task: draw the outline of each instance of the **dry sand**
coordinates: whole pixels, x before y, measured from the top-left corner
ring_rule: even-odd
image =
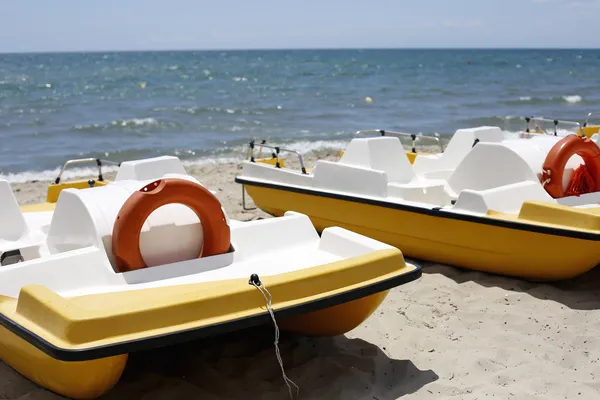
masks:
[[[287,375],[300,385],[300,399],[492,399],[600,399],[600,273],[597,269],[575,280],[554,284],[541,284],[422,262],[424,273],[420,280],[392,290],[385,302],[365,323],[346,335],[334,338],[309,338],[283,334],[280,345]],[[133,354],[121,381],[104,399],[287,399],[288,395],[275,357],[272,327],[267,326],[186,345]],[[241,207],[241,187],[233,182],[240,166],[232,164],[189,167],[188,172],[217,192],[231,218],[244,220],[267,216],[259,211],[243,211]],[[0,399],[57,399],[61,397],[36,386],[0,362]],[[43,201],[47,182],[13,184],[19,201],[23,204]],[[311,166],[315,159],[308,159],[306,165]]]

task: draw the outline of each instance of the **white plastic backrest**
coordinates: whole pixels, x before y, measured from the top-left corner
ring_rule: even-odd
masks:
[[[485,214],[490,210],[506,213],[518,214],[524,201],[533,201],[538,200],[553,203],[558,202],[548,194],[538,182],[527,181],[515,183],[486,190],[478,191],[466,189],[460,192],[453,210],[471,212],[469,213]]]
[[[258,162],[244,161],[243,168],[241,176],[249,178],[271,181],[293,185],[304,186],[312,186],[312,174],[303,174],[299,171],[285,168],[277,168],[268,164]]]
[[[474,133],[474,137],[481,142],[501,142],[504,138],[504,134],[502,130],[498,127],[488,126],[482,126],[473,129]]]
[[[474,129],[458,129],[452,137],[443,153],[442,153],[439,160],[443,160],[443,169],[453,169],[465,156],[472,149],[475,138],[475,133]]]
[[[261,256],[270,251],[314,243],[316,245],[319,241],[319,235],[309,219],[306,215],[288,211],[281,218],[269,218],[249,223],[244,222],[239,224],[231,231],[232,237],[232,243],[235,248],[237,261],[254,257]],[[273,260],[274,264],[283,260]]]
[[[504,133],[499,127],[487,126],[457,130],[449,142],[444,152],[434,157],[426,155],[421,155],[416,158],[413,165],[414,171],[420,174],[430,173],[436,171],[443,171],[454,170],[464,158],[472,149],[476,139],[480,142],[502,142],[504,139]]]
[[[114,183],[110,185],[96,187],[84,190],[70,189],[64,189],[58,199],[49,229],[47,242],[49,250],[52,254],[60,253],[90,246],[94,246],[105,249],[103,238],[111,236],[114,220],[123,203],[124,203],[133,191],[127,190],[122,185]],[[98,207],[97,200],[102,200],[101,207]],[[110,244],[106,254],[111,255]]]
[[[27,226],[18,204],[8,181],[4,180],[0,180],[0,239],[15,241],[19,239],[27,233]]]
[[[456,194],[465,189],[478,190],[484,190],[524,181],[532,181],[539,182],[537,175],[526,161],[516,152],[503,144],[495,143],[487,143],[483,142],[476,145],[462,161],[451,176],[448,181],[450,187]]]
[[[415,176],[414,172],[401,142],[398,137],[386,137],[382,137],[353,139],[348,146],[339,162],[341,164],[357,166],[386,172],[389,183],[390,182],[406,183],[411,181]]]
[[[529,165],[532,170],[541,178],[542,168],[548,154],[555,144],[564,138],[547,135],[535,135],[532,139],[517,139],[504,142],[505,146],[510,148],[521,156]],[[577,155],[573,155],[567,162],[563,176],[563,188],[566,189],[569,183],[573,170],[583,163],[583,159]]]
[[[340,164],[350,165],[355,166],[359,166],[365,168],[370,168],[370,158],[368,148],[368,138],[356,138],[351,140],[344,152],[344,153],[339,161]]]
[[[386,173],[381,171],[349,165],[345,165],[338,162],[334,162],[318,160],[313,172],[314,179],[313,184],[314,188],[336,191],[379,197],[387,197],[387,177]]]
[[[548,153],[556,141],[549,137],[548,138],[540,137],[539,138],[525,139],[520,139],[508,140],[503,143],[503,145],[518,154],[529,166],[533,171],[541,173],[543,163],[546,158]]]
[[[159,179],[166,174],[176,174],[185,175],[187,174],[179,158],[172,156],[161,156],[152,158],[132,161],[123,162],[120,167],[116,177],[114,181],[129,180],[152,180]]]
[[[105,249],[110,261],[114,261],[112,253],[112,234],[115,220],[122,206],[132,193],[140,189],[153,180],[135,181],[131,180],[115,182],[109,185],[82,190],[70,189],[63,190],[56,206],[48,235],[48,247],[51,253],[58,253],[88,246],[95,246]],[[143,225],[139,243],[143,257],[148,265],[157,265],[197,257],[202,246],[203,234],[198,218],[192,210],[180,204],[169,204],[154,211]],[[192,180],[190,176],[171,176]]]

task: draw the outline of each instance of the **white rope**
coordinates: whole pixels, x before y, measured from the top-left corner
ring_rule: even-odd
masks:
[[[296,387],[296,395],[300,394],[299,393],[299,387],[289,378],[287,376],[285,372],[282,359],[280,354],[279,345],[278,347],[280,333],[279,330],[272,307],[272,296],[263,283],[263,288],[253,282],[249,282],[259,290],[265,299],[267,308],[269,312],[274,325],[275,331],[275,339],[274,344],[276,352],[277,359],[279,363],[284,381],[288,388],[290,399],[293,399],[294,397],[292,393],[292,386]]]

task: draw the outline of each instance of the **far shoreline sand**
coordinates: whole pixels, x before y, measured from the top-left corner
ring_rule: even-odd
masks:
[[[287,375],[300,386],[300,399],[479,399],[591,399],[600,397],[600,271],[598,267],[580,278],[554,284],[536,283],[418,261],[425,270],[420,280],[392,290],[383,304],[367,321],[347,335],[331,338],[310,338],[283,334],[279,345]],[[288,394],[275,357],[272,326],[266,326],[192,343],[133,354],[122,379],[104,399],[188,399],[287,399]],[[241,205],[241,186],[233,181],[242,167],[238,164],[215,164],[186,167],[188,172],[217,194],[231,219],[247,220],[270,217],[260,210],[244,211]],[[0,362],[0,398],[45,400],[62,398],[33,384]],[[29,204],[44,201],[48,182],[12,183],[19,204]],[[315,158],[311,155],[305,160],[308,167],[314,166]],[[337,157],[333,153],[325,156],[331,159]]]

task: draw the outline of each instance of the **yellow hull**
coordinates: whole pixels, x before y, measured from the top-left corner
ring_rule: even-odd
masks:
[[[188,341],[270,322],[263,296],[245,278],[121,292],[93,294],[66,299],[40,285],[23,286],[18,298],[0,297],[0,358],[29,379],[59,394],[78,399],[95,398],[110,390],[118,381],[125,366],[129,352]],[[377,309],[391,288],[416,279],[420,276],[420,268],[405,264],[402,253],[397,249],[386,249],[320,266],[261,278],[273,297],[272,305],[282,329],[308,335],[322,336],[343,334],[359,325]]]
[[[118,382],[127,363],[128,355],[126,354],[93,360],[68,362],[55,359],[39,350],[29,343],[6,329],[0,326],[0,356],[2,360],[30,380],[56,393],[75,399],[91,399],[96,398],[106,393]],[[278,323],[282,330],[312,336],[335,336],[343,334],[357,327],[369,317],[382,303],[389,291],[384,291],[361,299],[283,320]]]
[[[125,367],[128,358],[127,354],[87,361],[67,362],[54,359],[3,327],[0,327],[0,356],[2,360],[30,380],[56,393],[75,399],[90,399],[95,398],[110,390],[118,381]]]
[[[587,126],[580,128],[579,132],[578,132],[580,136],[584,136],[589,138],[600,131],[600,125],[589,125],[591,126]]]
[[[319,231],[331,226],[339,226],[400,248],[406,256],[498,274],[521,277],[533,280],[558,280],[574,277],[590,270],[600,262],[600,248],[598,241],[537,232],[533,229],[518,229],[486,223],[480,223],[457,218],[447,218],[418,212],[386,207],[346,200],[247,184],[243,185],[258,207],[270,214],[278,216],[289,210],[306,214]],[[480,217],[487,221],[502,219],[491,217]]]
[[[379,307],[386,297],[389,291],[383,291],[364,298],[295,317],[283,321],[280,325],[281,329],[292,332],[312,336],[336,336],[344,334],[352,330],[361,324]]]
[[[90,180],[75,180],[73,181],[63,182],[56,184],[50,184],[47,191],[46,203],[56,203],[60,194],[63,189],[73,188],[78,189],[85,189],[90,187]],[[98,187],[100,186],[104,186],[110,182],[107,179],[102,181],[94,181],[94,186]]]

